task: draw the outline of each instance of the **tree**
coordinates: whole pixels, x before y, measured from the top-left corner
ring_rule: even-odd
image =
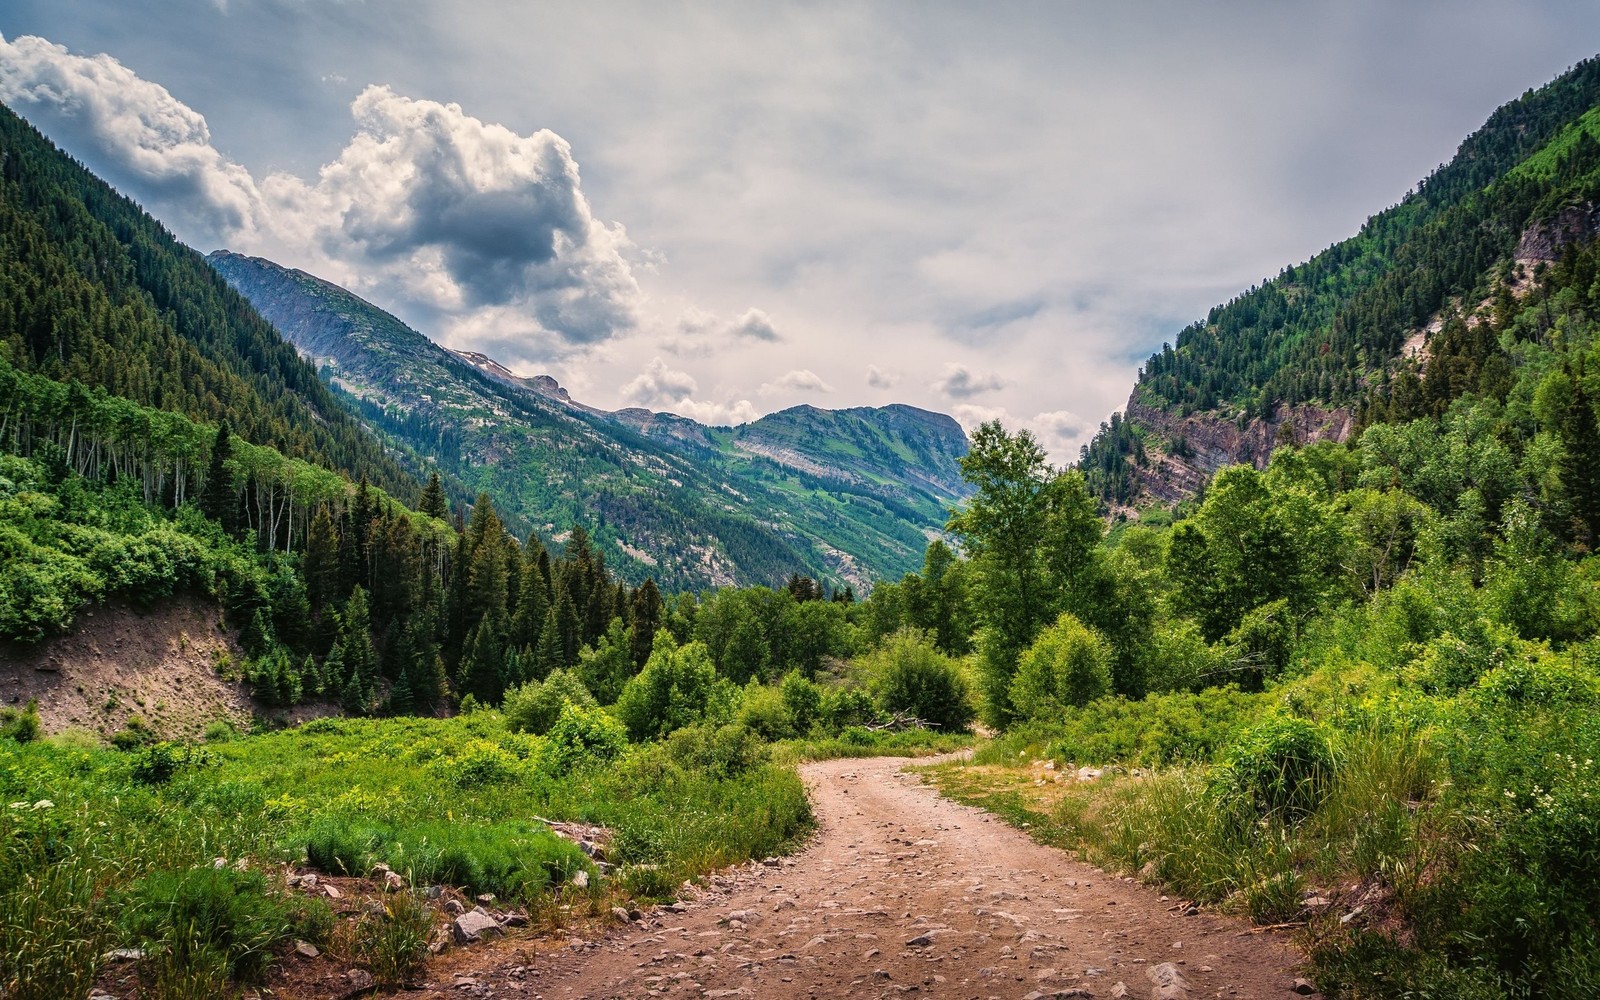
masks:
[[[1011,700],[1020,716],[1032,720],[1058,719],[1069,708],[1082,706],[1111,692],[1113,654],[1109,642],[1069,613],[1063,613],[1055,623],[1045,629],[1021,657],[1018,670],[1012,684]]]
[[[429,480],[423,492],[417,508],[419,512],[434,518],[444,520],[449,518],[449,504],[444,492],[439,474],[435,471],[430,474]]]
[[[218,522],[231,534],[236,530],[237,521],[235,497],[231,470],[228,465],[232,455],[232,443],[228,424],[225,419],[219,424],[213,443],[200,503],[201,511],[209,518]]]
[[[698,642],[679,647],[668,632],[658,633],[655,648],[644,669],[627,682],[615,706],[615,713],[627,728],[630,739],[637,741],[659,738],[685,726],[697,723],[730,707],[732,695],[718,690],[726,681],[719,682],[709,654],[704,645]]]
[[[860,665],[868,680],[868,686],[884,711],[890,713],[905,712],[946,731],[965,731],[974,717],[969,687],[956,662],[938,651],[925,634],[914,629],[905,629],[892,636],[881,646],[860,660]]]
[[[635,669],[642,669],[653,647],[656,632],[661,626],[664,607],[661,596],[653,579],[649,578],[634,592],[631,599],[632,655]]]
[[[1044,451],[1027,429],[1010,436],[997,420],[982,424],[974,434],[969,453],[961,459],[962,475],[976,491],[965,507],[953,513],[946,528],[960,539],[977,573],[983,598],[975,609],[986,634],[979,661],[986,716],[993,725],[1002,726],[1011,719],[1010,688],[1018,654],[1054,615],[1087,564],[1104,531],[1081,475],[1075,471],[1057,472],[1046,462]]]

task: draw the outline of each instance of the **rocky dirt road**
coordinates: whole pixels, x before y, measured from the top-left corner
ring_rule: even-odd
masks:
[[[1188,909],[1144,886],[1112,877],[1038,844],[983,811],[949,802],[902,769],[905,759],[827,761],[803,768],[820,828],[806,850],[773,866],[753,865],[719,877],[692,901],[652,913],[598,941],[508,955],[506,947],[487,949],[432,984],[432,996],[540,997],[549,1000],[622,997],[790,998],[931,996],[985,998],[1099,997],[1293,998],[1298,955],[1282,936],[1255,932],[1237,920]]]

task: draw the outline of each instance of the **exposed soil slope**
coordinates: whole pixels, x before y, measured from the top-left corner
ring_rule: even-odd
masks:
[[[822,762],[803,769],[821,829],[803,853],[772,866],[754,864],[720,877],[678,912],[659,910],[597,942],[577,941],[552,955],[547,944],[526,942],[454,954],[434,967],[423,997],[537,996],[553,999],[614,997],[821,997],[918,995],[942,997],[1291,997],[1298,954],[1281,935],[1254,932],[1242,922],[1208,913],[1183,916],[1184,907],[1141,885],[1112,877],[1035,842],[981,810],[950,803],[902,768],[903,758]]]
[[[249,728],[252,704],[244,684],[225,680],[217,671],[219,656],[238,662],[241,653],[219,622],[216,605],[181,596],[144,612],[126,605],[99,606],[82,612],[72,633],[31,648],[0,643],[0,704],[19,706],[36,697],[44,731],[53,734],[74,726],[108,735],[124,727],[131,716],[138,715],[163,736],[197,736],[212,720],[229,719],[241,728]]]

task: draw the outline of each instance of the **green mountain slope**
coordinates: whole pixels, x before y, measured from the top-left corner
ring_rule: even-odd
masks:
[[[321,369],[327,383],[394,444],[415,450],[470,487],[491,492],[500,507],[551,536],[583,523],[610,563],[632,579],[652,575],[666,587],[778,582],[797,570],[837,585],[865,586],[874,578],[900,575],[919,566],[929,535],[943,527],[948,505],[964,495],[957,462],[966,449],[965,435],[951,418],[903,406],[832,411],[800,406],[736,428],[708,428],[680,417],[635,409],[609,413],[575,403],[551,378],[519,378],[484,356],[449,352],[375,306],[327,281],[265,261],[222,251],[208,260]]]
[[[1325,438],[1343,439],[1366,422],[1387,419],[1393,381],[1460,347],[1446,329],[1451,309],[1470,310],[1514,277],[1508,269],[1520,258],[1526,270],[1559,254],[1564,237],[1537,239],[1541,227],[1563,217],[1562,233],[1592,228],[1595,200],[1600,197],[1600,117],[1600,61],[1587,60],[1549,84],[1503,106],[1443,165],[1396,205],[1372,217],[1356,234],[1212,311],[1145,362],[1123,417],[1106,425],[1081,456],[1081,465],[1099,495],[1112,504],[1175,499],[1193,492],[1212,470],[1235,461],[1263,464],[1276,444]],[[1434,412],[1463,390],[1454,374],[1428,388]]]
[[[154,219],[58,149],[9,109],[0,105],[0,348],[15,368],[61,381],[74,380],[145,405],[209,422],[227,420],[241,437],[284,453],[369,478],[401,496],[414,497],[419,486],[340,405],[296,352],[191,249],[179,243]]]

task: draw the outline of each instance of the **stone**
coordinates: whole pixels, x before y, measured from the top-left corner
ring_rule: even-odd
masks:
[[[145,957],[145,953],[142,949],[134,948],[120,948],[108,951],[102,955],[102,959],[107,962],[138,961]]]
[[[314,959],[319,957],[321,953],[319,949],[314,945],[303,940],[296,940],[294,946],[294,950],[296,954],[308,959]]]
[[[463,913],[456,918],[452,926],[452,933],[456,942],[463,945],[477,942],[486,934],[497,934],[504,933],[501,925],[486,913],[476,910]]]
[[[350,982],[353,988],[358,991],[370,989],[374,984],[374,977],[364,969],[355,968],[348,971],[346,977]]]
[[[339,888],[332,884],[326,884],[323,887],[328,897],[336,900],[342,898],[343,894]]]
[[[930,947],[934,942],[933,935],[925,933],[914,937],[904,943],[909,947]]]
[[[492,906],[496,901],[495,895],[490,893],[477,895],[476,899],[477,903],[485,907]]]
[[[613,918],[622,923],[630,922],[631,918],[628,910],[621,906],[613,906],[610,911]]]
[[[1189,985],[1181,974],[1176,965],[1170,962],[1163,962],[1146,969],[1146,975],[1154,985],[1151,994],[1152,1000],[1184,1000],[1188,995]]]
[[[465,912],[465,908],[462,903],[454,899],[450,899],[444,903],[443,908],[448,914],[455,915],[460,915]]]
[[[392,871],[384,873],[385,890],[391,892],[404,890],[407,884],[404,878],[400,875]]]
[[[571,885],[576,888],[581,889],[586,889],[589,885],[589,873],[585,870],[580,870],[573,875],[571,881]]]
[[[1303,978],[1296,978],[1291,987],[1291,992],[1300,995],[1310,996],[1316,993],[1316,987],[1309,981]]]
[[[318,885],[319,877],[314,873],[309,873],[299,877],[299,885],[304,888],[314,888]]]
[[[513,912],[507,914],[501,922],[503,926],[510,928],[518,928],[526,926],[531,922],[526,914],[518,912]]]

